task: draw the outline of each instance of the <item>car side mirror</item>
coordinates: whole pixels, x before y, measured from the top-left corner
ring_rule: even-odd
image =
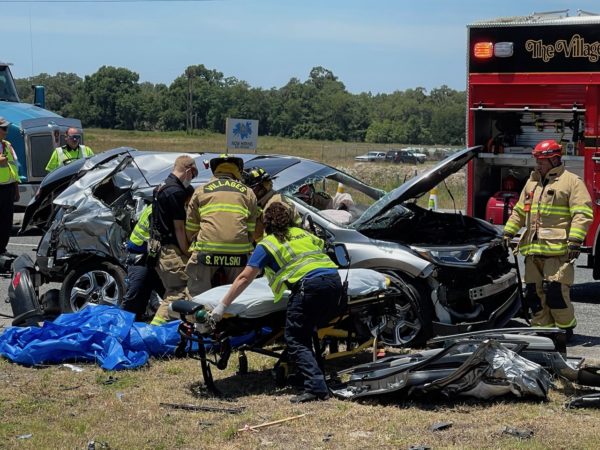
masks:
[[[333,255],[330,255],[334,261],[340,268],[345,269],[349,268],[351,262],[349,254],[345,244],[341,243],[334,243],[333,246]]]

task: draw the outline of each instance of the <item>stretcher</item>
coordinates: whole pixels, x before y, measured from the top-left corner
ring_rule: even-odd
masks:
[[[288,374],[287,357],[283,343],[283,335],[288,293],[276,304],[266,278],[258,278],[229,306],[222,320],[215,325],[206,312],[213,309],[229,289],[230,285],[217,287],[195,297],[190,301],[176,301],[171,304],[170,309],[172,315],[181,319],[180,330],[181,341],[177,353],[181,355],[186,354],[199,359],[206,387],[215,394],[219,394],[213,382],[210,366],[214,365],[221,370],[226,368],[232,351],[238,351],[239,371],[243,375],[248,369],[246,352],[253,352],[273,357],[276,361],[273,371],[277,384],[284,384]],[[381,322],[372,321],[372,316],[385,315],[388,308],[405,295],[395,286],[390,286],[390,276],[369,269],[338,270],[344,283],[346,295],[341,303],[339,315],[317,331],[313,338],[320,364],[325,360],[351,355],[371,346],[382,329]],[[193,342],[206,344],[199,345],[197,353]],[[340,344],[344,344],[345,349],[340,352]]]

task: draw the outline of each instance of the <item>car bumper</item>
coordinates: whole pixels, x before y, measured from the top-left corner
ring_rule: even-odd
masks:
[[[506,325],[517,313],[521,308],[521,300],[517,284],[509,290],[510,294],[504,302],[497,308],[490,313],[487,319],[483,320],[475,320],[471,322],[464,322],[453,324],[444,323],[433,321],[433,331],[434,335],[446,335],[476,331],[502,327]]]

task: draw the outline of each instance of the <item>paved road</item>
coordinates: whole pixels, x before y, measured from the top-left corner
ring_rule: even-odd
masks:
[[[572,297],[578,321],[577,334],[569,345],[568,355],[573,356],[578,356],[600,361],[600,281],[592,280],[592,270],[579,268],[576,271],[576,283],[572,289]],[[28,236],[24,237],[12,236],[9,245],[9,251],[16,254],[27,253],[34,257],[34,250],[40,238],[39,236]],[[0,277],[0,314],[12,314],[10,305],[5,303],[10,279]],[[0,333],[4,327],[10,326],[10,320],[0,316]],[[577,265],[584,265],[587,256],[581,256]],[[60,288],[59,285],[48,286],[42,292],[51,287]]]

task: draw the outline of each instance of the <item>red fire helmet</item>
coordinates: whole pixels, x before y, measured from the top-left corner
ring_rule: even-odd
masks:
[[[552,158],[556,156],[561,156],[562,152],[562,146],[554,140],[543,140],[538,143],[535,147],[532,154],[535,158],[542,159],[547,159]]]

